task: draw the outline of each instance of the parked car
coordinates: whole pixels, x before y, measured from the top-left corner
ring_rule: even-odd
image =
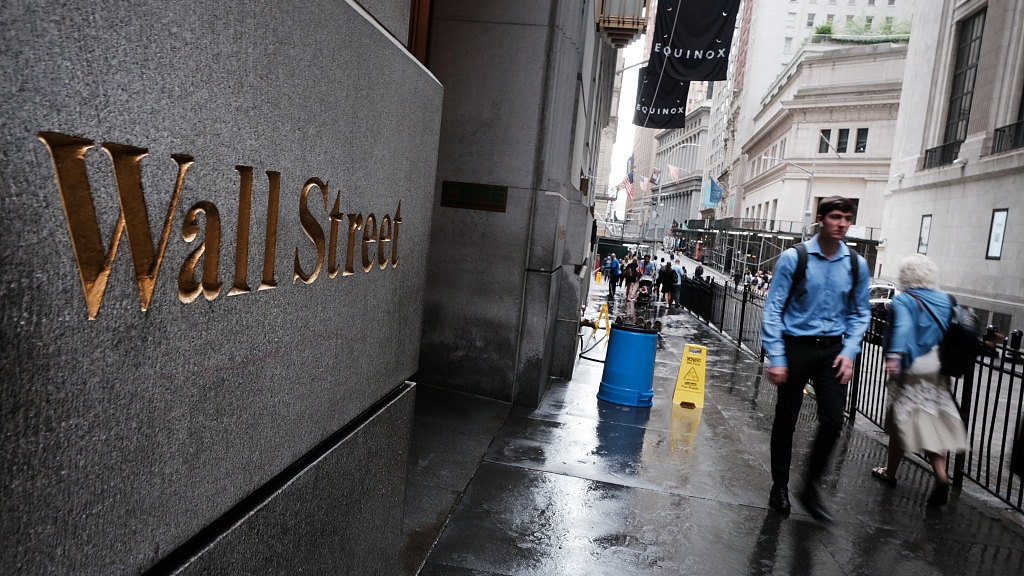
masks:
[[[867,338],[870,343],[882,345],[882,334],[887,318],[887,309],[894,296],[900,292],[893,283],[874,281],[869,287],[869,298],[871,317],[871,324]]]
[[[872,312],[884,313],[892,299],[900,292],[892,282],[874,282],[869,287],[869,301]]]

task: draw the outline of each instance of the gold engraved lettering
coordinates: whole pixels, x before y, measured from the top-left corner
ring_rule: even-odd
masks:
[[[178,277],[178,295],[181,302],[188,304],[194,302],[201,292],[208,301],[214,300],[218,295],[222,285],[218,280],[220,237],[221,224],[218,210],[215,205],[207,201],[201,201],[190,207],[182,226],[182,236],[186,242],[191,243],[198,234],[197,214],[204,213],[206,220],[204,240],[186,259],[180,269]],[[195,268],[201,256],[203,259],[203,276],[201,284],[195,281]]]
[[[363,228],[362,253],[362,264],[364,272],[369,272],[373,264],[373,260],[369,255],[369,244],[377,242],[376,229],[376,218],[372,212],[366,216]]]
[[[391,216],[386,214],[381,220],[378,235],[378,244],[377,248],[378,258],[378,265],[381,270],[386,269],[390,255],[390,246],[392,230]],[[387,247],[384,243],[388,243]]]
[[[125,221],[125,229],[137,279],[141,307],[143,311],[147,310],[167,245],[175,209],[180,193],[186,168],[194,161],[191,156],[171,155],[179,166],[177,181],[167,210],[159,244],[154,255],[150,224],[142,187],[140,162],[149,152],[145,149],[108,142],[101,145],[111,158],[120,202]]]
[[[251,289],[247,283],[247,267],[250,224],[251,200],[253,177],[253,168],[246,166],[235,166],[240,175],[240,181],[238,215],[236,235],[235,267],[233,284],[226,295],[230,296],[249,293]]]
[[[398,244],[399,228],[402,222],[401,213],[401,201],[400,201],[393,220],[393,229],[391,247],[391,264],[392,268],[397,267],[399,262],[398,253]]]
[[[337,249],[337,241],[339,225],[344,219],[344,215],[340,211],[340,190],[336,196],[336,200],[330,214],[330,226],[328,256],[328,273],[330,278],[335,278],[340,271],[337,265],[336,257]]]
[[[354,257],[355,235],[356,231],[361,229],[363,224],[363,219],[362,214],[348,214],[349,223],[347,240],[348,240],[346,255],[346,265],[342,276],[346,276],[354,274]]]
[[[259,291],[273,289],[277,287],[275,276],[276,237],[280,191],[280,173],[275,171],[267,171],[269,188],[263,268],[261,284],[257,287]]]
[[[85,152],[96,144],[91,140],[50,132],[42,132],[37,135],[50,152],[54,165],[57,183],[85,296],[88,318],[96,319],[119,243],[122,230],[126,230],[137,281],[141,310],[147,311],[166,247],[175,209],[187,169],[195,161],[191,156],[175,154],[171,157],[178,165],[178,173],[158,247],[154,250],[142,187],[140,161],[149,153],[145,149],[105,142],[101,147],[111,156],[121,210],[113,232],[109,249],[104,251],[85,164]]]
[[[314,177],[309,179],[304,186],[300,198],[299,210],[301,226],[306,235],[313,243],[317,252],[317,258],[315,268],[311,274],[305,274],[301,268],[298,248],[295,249],[293,276],[293,285],[300,279],[306,284],[314,283],[320,272],[324,261],[326,242],[323,230],[316,218],[310,212],[308,206],[308,193],[313,188],[319,188],[323,198],[324,211],[328,211],[328,186],[319,179]]]

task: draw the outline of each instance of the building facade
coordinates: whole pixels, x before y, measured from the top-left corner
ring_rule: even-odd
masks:
[[[586,179],[598,170],[602,129],[608,126],[618,50],[612,41],[622,45],[630,39],[601,27],[597,1],[549,0],[541,4],[467,3],[456,0],[433,1],[427,65],[445,88],[436,184],[442,200],[446,189],[500,190],[496,207],[454,202],[435,202],[425,289],[421,352],[414,380],[526,406],[538,405],[552,376],[570,376],[574,365],[580,306],[593,270],[590,247],[595,191]],[[640,36],[643,18],[637,18],[631,34]]]
[[[743,3],[730,56],[730,78],[717,90],[708,150],[709,175],[721,183],[725,193],[716,213],[720,217],[742,217],[749,212],[744,204],[742,195],[734,195],[734,183],[752,178],[747,174],[748,160],[740,157],[740,148],[731,144],[750,141],[757,129],[757,117],[762,114],[763,103],[771,87],[816,33],[821,37],[839,40],[904,39],[910,29],[915,0],[769,0]]]
[[[297,4],[210,2],[191,10],[151,1],[120,3],[85,0],[71,4],[0,3],[0,66],[6,80],[0,110],[0,208],[19,217],[0,229],[0,364],[4,373],[0,394],[0,570],[6,574],[394,574],[400,572],[405,484],[415,387],[407,381],[417,366],[444,87],[409,51],[410,2],[327,2]]]
[[[939,265],[942,288],[978,311],[983,322],[991,324],[1004,334],[1021,326],[1024,312],[1024,263],[1019,256],[1024,246],[1020,223],[1024,208],[1024,104],[1022,93],[1024,81],[1024,4],[1011,0],[939,0],[915,15],[887,189],[882,229],[885,240],[880,273],[893,278],[903,257],[916,253],[925,254]]]
[[[742,199],[742,218],[760,230],[802,235],[805,226],[813,224],[813,214],[820,198],[835,195],[851,198],[858,206],[855,224],[850,233],[851,238],[878,240],[882,222],[883,192],[887,183],[907,47],[906,43],[855,44],[824,41],[804,47],[770,88],[754,121],[754,132],[749,140],[739,143],[745,178],[735,183],[735,190]]]
[[[698,218],[702,205],[702,187],[704,168],[704,155],[702,149],[706,143],[711,109],[705,105],[698,107],[686,115],[684,128],[660,131],[656,136],[658,150],[656,162],[660,175],[660,182],[648,200],[649,211],[646,219],[650,222],[645,238],[660,242],[667,237],[673,238],[680,233],[686,221]]]
[[[616,140],[619,122],[618,114],[622,84],[622,71],[624,67],[624,57],[620,49],[616,61],[616,69],[612,89],[609,120],[607,126],[602,131],[601,141],[597,171],[595,175],[593,216],[598,221],[597,234],[601,236],[609,235],[604,222],[612,217],[613,205],[617,198],[621,182],[609,183],[609,177],[612,171],[611,162],[613,147]]]

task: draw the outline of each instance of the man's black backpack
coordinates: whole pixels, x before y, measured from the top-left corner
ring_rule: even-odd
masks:
[[[939,344],[939,357],[941,365],[941,373],[951,377],[962,377],[976,360],[983,350],[982,333],[980,322],[973,310],[959,306],[952,295],[948,295],[951,307],[948,325]],[[941,327],[941,323],[935,313],[926,305],[922,304],[924,308]],[[915,296],[919,303],[922,301]]]

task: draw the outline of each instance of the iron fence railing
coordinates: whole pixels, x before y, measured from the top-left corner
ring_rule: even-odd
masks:
[[[1021,478],[1012,474],[1009,469],[1014,440],[1021,434],[1020,427],[1024,426],[1024,354],[1021,350],[1022,332],[1014,331],[1007,342],[978,357],[971,370],[962,377],[953,380],[953,393],[968,433],[970,449],[951,460],[953,486],[960,490],[966,478],[998,498],[1017,511],[1024,512],[1024,489]],[[732,339],[737,346],[747,348],[764,359],[760,334],[764,296],[744,285],[736,286],[718,283],[711,279],[700,281],[685,278],[681,293],[681,304],[696,316]],[[856,361],[854,378],[849,389],[847,411],[852,423],[859,413],[880,428],[884,428],[886,388],[885,360],[881,339],[886,327],[885,311],[875,311],[863,341],[862,350]]]
[[[998,128],[994,131],[993,140],[992,153],[994,154],[1008,150],[1020,148],[1024,147],[1024,121],[1020,121],[1003,127]]]
[[[925,151],[925,156],[923,166],[924,169],[928,169],[952,164],[958,157],[962,141],[953,141]]]
[[[1005,344],[996,347],[988,354],[978,357],[972,368],[963,377],[953,379],[953,395],[967,430],[970,448],[951,461],[953,484],[958,489],[966,478],[1020,512],[1024,512],[1024,492],[1020,478],[1012,475],[1009,469],[1014,440],[1021,425],[1024,402],[1024,359],[1020,351],[1020,331],[1015,331],[1009,345]],[[848,410],[851,420],[859,413],[878,426],[884,427],[886,383],[881,337],[887,321],[876,313],[864,339],[850,391]]]
[[[710,326],[715,328],[735,341],[737,346],[745,347],[756,354],[760,353],[762,347],[760,333],[763,304],[763,296],[742,284],[737,286],[729,283],[718,283],[712,277],[704,281],[697,281],[687,278],[683,283],[681,294],[681,304]]]

